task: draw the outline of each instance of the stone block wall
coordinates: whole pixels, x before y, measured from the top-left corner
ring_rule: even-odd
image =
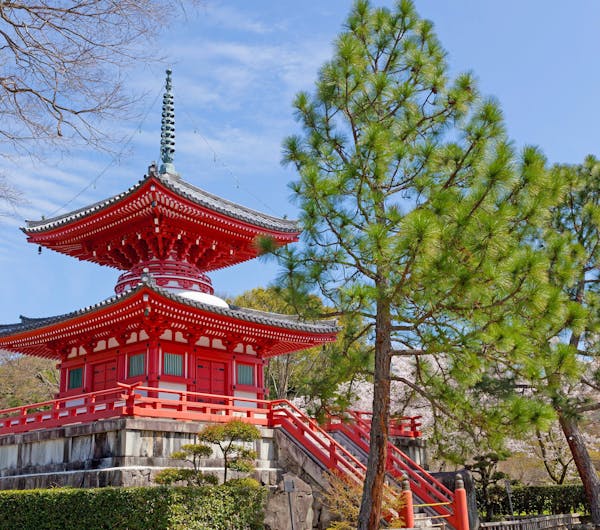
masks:
[[[138,486],[152,484],[152,478],[160,469],[175,465],[170,455],[184,444],[195,443],[197,431],[202,427],[201,423],[135,418],[120,418],[0,437],[0,489],[25,489],[56,486],[89,487],[104,486]],[[263,429],[263,438],[255,443],[258,452],[257,471],[259,480],[268,485],[276,485],[278,468],[273,441],[273,432],[269,429]],[[216,453],[213,458],[207,460],[205,470],[215,472],[222,467],[220,455]]]

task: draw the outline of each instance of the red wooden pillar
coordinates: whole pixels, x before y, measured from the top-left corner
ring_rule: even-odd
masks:
[[[195,385],[195,381],[196,375],[195,371],[196,363],[196,348],[192,347],[188,349],[186,372],[187,370],[186,390],[189,392],[193,392],[196,390]]]
[[[86,393],[94,391],[93,384],[93,364],[89,362],[88,355],[85,356],[84,363],[83,371],[82,392]]]
[[[128,375],[127,372],[126,360],[126,356],[121,349],[116,349],[115,353],[117,360],[117,382],[124,382]]]
[[[463,480],[460,474],[456,474],[455,482],[454,499],[453,503],[456,525],[456,530],[469,530],[469,523],[467,502],[467,498]]]
[[[62,364],[59,366],[60,370],[60,376],[59,395],[62,396],[67,390],[68,380],[67,378],[68,374],[68,370]]]
[[[225,369],[226,370],[225,377],[225,395],[229,396],[233,396],[237,382],[237,374],[236,355],[227,355],[223,357],[226,364]]]
[[[410,488],[410,484],[408,479],[405,475],[402,479],[402,488],[401,495],[403,502],[400,512],[405,528],[414,528],[414,512],[413,499],[412,492]]]
[[[257,363],[256,367],[257,375],[257,379],[256,386],[258,387],[258,391],[257,398],[263,400],[265,399],[264,371],[265,361],[264,359],[260,359],[259,363]]]
[[[158,338],[159,336],[157,332],[150,335],[147,345],[148,351],[148,387],[158,387],[159,377],[159,368],[160,342]]]

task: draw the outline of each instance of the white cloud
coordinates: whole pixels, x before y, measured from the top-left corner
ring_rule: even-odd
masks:
[[[232,8],[214,0],[204,3],[204,8],[200,16],[203,14],[208,17],[210,22],[221,27],[258,34],[263,34],[268,33],[277,29],[282,29],[283,25],[267,25],[261,21],[248,15],[248,12],[242,12]]]

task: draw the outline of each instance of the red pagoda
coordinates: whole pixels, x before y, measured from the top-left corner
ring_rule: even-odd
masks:
[[[264,397],[263,365],[268,357],[286,354],[336,339],[337,327],[333,321],[305,322],[293,317],[234,307],[214,295],[208,273],[257,257],[259,238],[270,238],[278,247],[297,240],[299,232],[295,222],[266,215],[212,195],[182,180],[174,169],[174,111],[170,74],[168,70],[163,106],[161,134],[161,167],[151,166],[143,179],[123,193],[61,216],[41,221],[29,221],[24,229],[29,242],[78,258],[121,270],[115,289],[116,295],[93,306],[63,315],[39,319],[22,318],[19,324],[0,326],[0,348],[24,354],[57,359],[61,372],[59,398],[107,390],[119,384],[141,384],[145,387],[259,399]]]

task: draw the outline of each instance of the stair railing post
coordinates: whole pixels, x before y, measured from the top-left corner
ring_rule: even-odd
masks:
[[[456,523],[456,530],[469,530],[469,522],[466,491],[464,487],[464,482],[460,474],[457,474],[455,480],[455,488],[453,505]]]
[[[401,496],[403,501],[402,506],[400,512],[405,528],[414,528],[414,512],[413,499],[412,492],[410,488],[410,484],[408,479],[405,474],[402,478],[402,487]]]

